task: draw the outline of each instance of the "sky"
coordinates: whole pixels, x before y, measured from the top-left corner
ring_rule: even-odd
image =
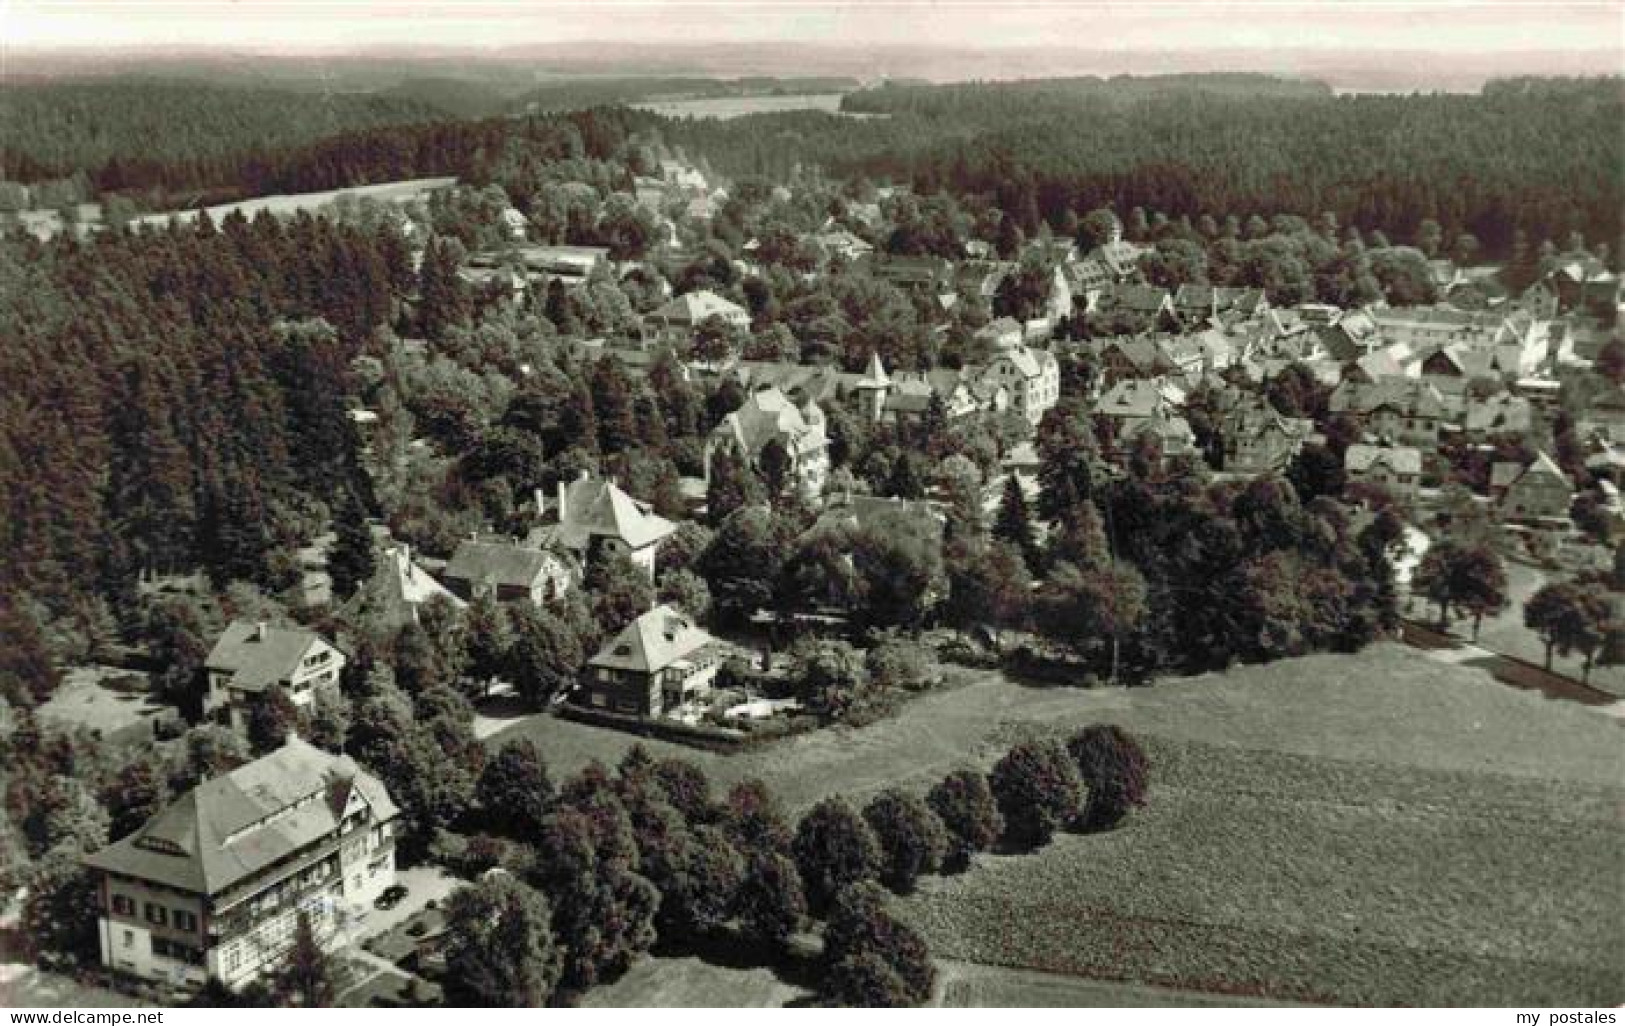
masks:
[[[380,46],[419,46],[494,49],[515,45],[601,41],[664,43],[764,43],[919,45],[976,49],[1046,47],[1109,50],[1194,51],[1212,48],[1322,50],[1355,54],[1400,50],[1479,54],[1536,50],[1625,50],[1625,0],[1586,0],[1570,3],[1535,0],[1356,0],[1217,2],[1186,0],[1044,0],[996,4],[963,0],[866,0],[859,2],[772,0],[691,2],[686,0],[228,0],[0,0],[0,46],[10,49],[207,45],[274,53],[328,53]]]

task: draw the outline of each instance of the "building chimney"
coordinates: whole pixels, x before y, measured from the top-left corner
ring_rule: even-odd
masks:
[[[568,486],[562,481],[556,485],[557,495],[557,509],[556,518],[558,523],[561,527],[568,526],[568,504],[566,500],[568,490]]]
[[[268,626],[267,622],[262,620],[256,623],[253,639],[257,641],[265,641],[268,633]]]

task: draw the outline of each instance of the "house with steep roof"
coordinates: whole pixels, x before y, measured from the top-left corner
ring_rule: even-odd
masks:
[[[1353,444],[1345,451],[1344,468],[1350,482],[1382,488],[1396,497],[1414,501],[1419,485],[1423,459],[1419,449],[1407,446]]]
[[[1257,316],[1270,307],[1262,289],[1187,283],[1179,286],[1173,297],[1174,310],[1181,322],[1190,327],[1199,327],[1221,318],[1243,320]]]
[[[727,370],[747,392],[769,387],[777,388],[788,396],[822,404],[841,400],[856,387],[860,376],[844,373],[834,366],[778,361],[737,360]]]
[[[1113,314],[1125,314],[1144,321],[1147,326],[1171,331],[1178,323],[1172,295],[1165,287],[1133,283],[1123,283],[1110,286],[1100,292],[1090,313]]]
[[[607,643],[587,663],[575,700],[591,708],[644,717],[658,717],[672,712],[708,691],[727,654],[724,644],[697,625],[692,616],[667,603],[641,615]]]
[[[940,544],[946,532],[947,516],[937,504],[928,501],[906,499],[895,496],[882,496],[845,494],[832,497],[829,504],[819,517],[812,529],[838,527],[844,527],[854,530],[887,534],[923,528]]]
[[[234,989],[278,967],[293,943],[298,918],[306,916],[317,943],[331,950],[343,939],[339,921],[364,912],[395,879],[395,823],[400,811],[382,783],[348,758],[328,753],[292,736],[281,749],[194,787],[129,835],[81,859],[96,879],[100,952],[103,966],[119,974],[192,989],[214,980]]]
[[[612,480],[595,477],[583,470],[575,481],[558,483],[554,507],[556,522],[541,526],[527,541],[543,549],[557,549],[572,553],[580,565],[584,566],[601,557],[624,557],[647,572],[652,583],[659,545],[676,531],[678,525],[655,513],[650,505],[629,495]],[[542,495],[537,495],[538,510],[543,506]]]
[[[1120,421],[1131,421],[1145,419],[1169,405],[1163,391],[1155,381],[1148,379],[1128,379],[1117,382],[1099,398],[1094,411],[1096,415]]]
[[[874,252],[873,245],[846,228],[830,227],[822,230],[810,237],[812,241],[816,243],[831,257],[839,257],[849,262],[861,260]]]
[[[1125,422],[1115,440],[1114,455],[1120,456],[1129,452],[1142,440],[1150,440],[1163,461],[1179,458],[1192,458],[1199,455],[1194,432],[1185,417],[1164,406],[1155,411],[1145,421]]]
[[[303,627],[276,626],[263,621],[236,620],[226,628],[208,654],[203,665],[208,683],[203,708],[206,717],[220,717],[238,730],[244,729],[250,707],[272,690],[280,690],[300,709],[312,708],[320,691],[336,692],[346,657],[340,650],[319,635]]]
[[[1528,398],[1503,392],[1496,395],[1484,397],[1466,396],[1461,418],[1461,432],[1472,439],[1501,434],[1526,434],[1534,425],[1533,405]]]
[[[529,222],[523,213],[514,207],[506,207],[499,213],[504,232],[509,239],[516,241],[522,241],[526,238]]]
[[[1426,382],[1404,378],[1381,378],[1373,382],[1344,381],[1332,392],[1328,405],[1331,412],[1356,414],[1361,417],[1370,433],[1411,445],[1435,446],[1442,432],[1455,426],[1454,416],[1458,406],[1451,403],[1437,388]]]
[[[1146,250],[1115,235],[1111,239],[1091,251],[1080,259],[1063,265],[1074,298],[1091,297],[1116,284],[1128,281],[1138,274],[1138,261]]]
[[[1445,394],[1459,395],[1465,392],[1469,383],[1475,379],[1494,377],[1493,351],[1457,342],[1437,349],[1423,359],[1420,364],[1420,376]]]
[[[1000,350],[976,377],[986,387],[1007,389],[1011,409],[1026,418],[1029,423],[1036,426],[1046,412],[1058,403],[1060,383],[1059,365],[1053,354],[1047,350],[1018,345]]]
[[[1373,308],[1369,314],[1386,344],[1403,343],[1418,352],[1426,352],[1461,342],[1475,348],[1509,344],[1522,344],[1534,327],[1534,319],[1522,311],[1465,311],[1447,306]]]
[[[871,420],[878,422],[884,417],[886,402],[892,386],[892,379],[886,370],[878,352],[872,352],[864,374],[857,379],[853,386],[861,398],[862,408],[868,411]]]
[[[1227,472],[1254,475],[1282,471],[1290,464],[1305,443],[1314,436],[1314,425],[1310,419],[1285,417],[1275,410],[1264,397],[1253,393],[1241,393],[1225,411],[1218,423],[1224,454],[1224,468]]]
[[[1344,380],[1359,383],[1370,383],[1390,378],[1397,379],[1411,376],[1410,371],[1414,370],[1420,373],[1420,362],[1403,346],[1394,346],[1374,350],[1356,359],[1344,368]]]
[[[978,403],[968,384],[955,371],[934,371],[930,372],[900,372],[893,377],[881,408],[881,420],[894,423],[913,423],[923,419],[934,401],[941,402],[943,416],[951,422],[977,411]]]
[[[990,304],[1006,277],[1017,268],[1016,261],[968,259],[956,265],[953,272],[955,288],[958,293],[967,297],[978,297]]]
[[[662,159],[659,163],[660,177],[664,184],[690,192],[705,193],[710,187],[708,180],[702,171],[680,160],[670,159]]]
[[[986,344],[994,350],[1019,346],[1025,340],[1025,327],[1018,321],[1010,317],[1001,317],[993,320],[975,332],[973,338]]]
[[[377,611],[380,621],[395,629],[419,622],[419,610],[430,601],[444,601],[456,608],[466,607],[466,602],[454,594],[414,559],[410,545],[398,543],[385,546],[374,579],[379,581]]]
[[[922,418],[934,400],[939,401],[949,422],[958,421],[985,409],[1000,411],[1008,406],[1008,392],[1001,386],[983,388],[974,368],[949,369],[888,373],[878,355],[873,353],[865,372],[851,383],[851,388],[861,396],[861,406],[875,422],[908,423]]]
[[[1187,420],[1180,414],[1168,390],[1161,382],[1150,379],[1126,379],[1115,384],[1102,395],[1095,407],[1095,415],[1107,419],[1111,424],[1111,456],[1120,456],[1130,450],[1137,439],[1148,436],[1153,439],[1164,458],[1194,456],[1198,453],[1194,434]]]
[[[1556,312],[1562,313],[1594,306],[1612,307],[1617,305],[1621,278],[1609,270],[1607,264],[1591,253],[1581,250],[1560,255],[1552,263],[1541,283],[1556,296]]]
[[[648,315],[646,322],[660,339],[676,342],[688,339],[701,324],[714,317],[719,319],[731,328],[741,331],[748,330],[751,318],[745,309],[709,290],[698,290],[675,297]]]
[[[1523,523],[1567,523],[1574,496],[1573,484],[1569,478],[1545,452],[1537,452],[1535,460],[1508,484],[1497,508],[1504,521]]]
[[[524,601],[539,606],[555,601],[576,586],[582,574],[578,563],[556,550],[503,538],[476,538],[460,542],[442,573],[447,588],[466,603],[486,598],[501,603]]]
[[[1191,383],[1198,381],[1209,371],[1214,369],[1209,362],[1209,350],[1200,337],[1193,334],[1173,335],[1162,342],[1162,352],[1173,366],[1173,373]]]
[[[763,449],[773,442],[782,448],[787,460],[785,480],[794,484],[805,498],[815,500],[821,495],[829,469],[826,417],[817,403],[807,399],[799,406],[778,388],[768,387],[753,392],[740,408],[727,415],[709,437],[706,452],[706,469],[708,481],[712,459],[720,448],[727,447],[759,470]]]
[[[527,270],[542,273],[571,282],[580,282],[588,278],[593,272],[611,265],[610,250],[605,247],[562,245],[532,245],[518,248],[517,254]]]
[[[1112,382],[1135,378],[1155,378],[1174,373],[1176,369],[1174,361],[1166,351],[1161,337],[1155,335],[1115,336],[1100,347],[1102,376],[1105,381]]]
[[[875,254],[862,262],[872,276],[906,292],[945,295],[955,293],[955,269],[951,262],[941,257],[923,256],[900,256]]]
[[[1370,314],[1364,310],[1352,310],[1343,313],[1328,324],[1318,325],[1311,329],[1319,349],[1333,359],[1346,363],[1355,361],[1378,350],[1385,342]]]

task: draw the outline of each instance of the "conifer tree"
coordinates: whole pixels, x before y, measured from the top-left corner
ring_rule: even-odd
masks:
[[[352,489],[344,488],[334,515],[334,528],[335,540],[328,556],[328,569],[335,598],[342,601],[350,597],[373,576],[376,566],[374,555],[372,531],[361,502]]]
[[[994,537],[1014,545],[1021,553],[1030,570],[1037,571],[1041,564],[1041,553],[1037,544],[1025,496],[1019,481],[1013,473],[1007,478],[992,532]]]

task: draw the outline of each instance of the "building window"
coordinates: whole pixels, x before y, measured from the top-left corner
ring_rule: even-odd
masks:
[[[195,932],[198,925],[197,917],[192,913],[179,910],[175,910],[173,918],[173,924],[176,929],[189,932]]]
[[[145,917],[148,922],[157,925],[164,925],[168,922],[167,908],[150,902],[145,904]]]
[[[127,896],[123,895],[114,895],[112,898],[112,910],[117,914],[131,916],[135,914],[135,906],[133,900]]]
[[[240,948],[236,945],[232,945],[225,950],[223,963],[225,973],[236,973],[241,968],[241,953]]]
[[[123,933],[123,948],[132,948],[134,944],[134,932],[126,929]]]

